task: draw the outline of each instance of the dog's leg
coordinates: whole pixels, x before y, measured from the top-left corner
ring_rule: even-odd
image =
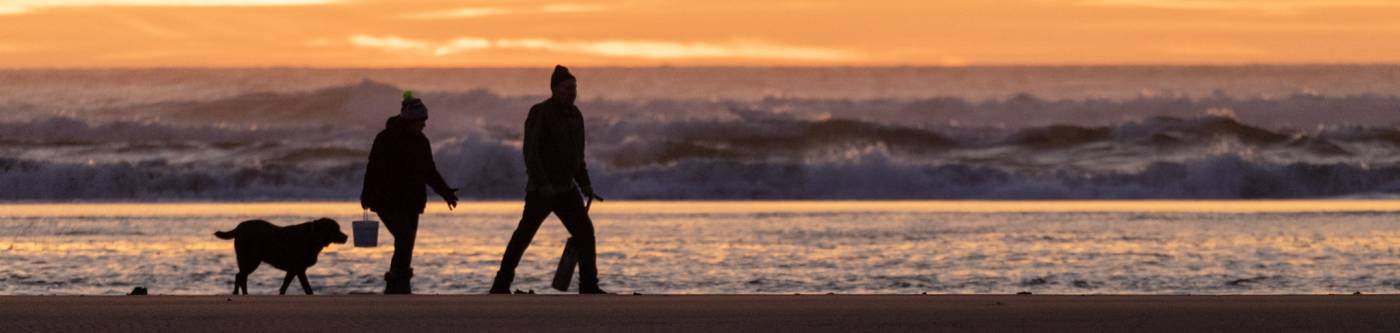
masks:
[[[234,287],[233,294],[238,296],[240,288],[244,289],[243,290],[243,294],[246,295],[247,293],[246,289],[247,273],[241,272],[236,274],[234,283]]]
[[[243,295],[247,295],[247,281],[250,274],[257,270],[261,262],[261,261],[258,257],[246,255],[238,255],[237,257],[239,270],[235,280],[235,294],[237,294],[239,289],[241,289]]]
[[[249,294],[248,289],[248,274],[245,274],[239,285],[241,289],[243,295],[247,295]]]
[[[313,291],[310,285],[306,276],[305,271],[300,271],[297,276],[302,287],[306,295],[313,295]]]
[[[279,295],[285,295],[287,289],[295,275],[296,274],[292,272],[288,272],[285,276],[282,284],[279,291]]]

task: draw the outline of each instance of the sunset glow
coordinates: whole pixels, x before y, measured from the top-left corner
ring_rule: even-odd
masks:
[[[890,65],[945,66],[1020,64],[1226,64],[1255,63],[1400,63],[1400,46],[1390,42],[1399,37],[1400,3],[1388,1],[1272,1],[1226,0],[1174,1],[1140,0],[896,1],[874,4],[850,1],[707,2],[627,1],[450,1],[259,0],[253,1],[97,0],[0,1],[0,67],[198,67],[287,66],[340,67],[533,66],[555,62],[587,66],[717,65],[883,66]]]

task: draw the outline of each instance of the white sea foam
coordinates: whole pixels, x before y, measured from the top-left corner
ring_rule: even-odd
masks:
[[[890,69],[714,69],[731,74],[736,86],[783,91],[763,96],[735,87],[718,88],[712,73],[690,70],[593,69],[600,91],[642,89],[634,94],[596,94],[580,103],[589,121],[589,163],[600,189],[619,198],[695,198],[718,199],[789,198],[1278,198],[1394,195],[1400,166],[1400,112],[1400,90],[1342,80],[1342,74],[1360,74],[1366,66],[1284,67],[1174,68],[1168,83],[1150,82],[1152,68]],[[0,81],[37,90],[94,81],[107,102],[88,102],[86,98],[34,100],[15,89],[0,97],[0,200],[354,199],[370,140],[397,108],[400,86],[376,81],[346,79],[350,74],[371,76],[413,88],[440,88],[421,92],[433,112],[428,131],[444,174],[470,198],[518,198],[524,183],[518,140],[525,110],[543,98],[516,84],[532,73],[527,70],[374,70],[180,70],[14,71]],[[1123,95],[1106,98],[1067,93],[1059,80],[1067,76],[1082,75],[1082,84],[1117,92],[1113,85],[1179,85],[1184,92],[1219,83],[1232,91],[1265,91],[1269,93],[1233,94],[1211,89],[1201,93]],[[697,78],[688,87],[712,90],[702,99],[691,90],[669,95],[651,89],[670,76]],[[1302,93],[1266,83],[1284,76],[1314,83],[1334,83],[1333,89]],[[864,80],[842,84],[819,80],[807,91],[780,80],[845,74]],[[910,86],[948,84],[917,81],[956,77],[973,83],[973,87],[912,92]],[[502,77],[451,86],[437,76],[460,77],[465,73],[496,73]],[[883,95],[859,82],[895,84]],[[1226,80],[1219,70],[1244,76]]]
[[[630,133],[623,135],[598,134],[591,140],[591,170],[598,187],[619,198],[726,199],[825,198],[863,199],[974,198],[1291,198],[1369,195],[1400,192],[1396,132],[1384,128],[1340,127],[1323,131],[1291,132],[1254,127],[1225,118],[1156,118],[1109,127],[1052,126],[1002,130],[966,131],[910,128],[848,120],[617,122],[593,125],[594,132]],[[353,199],[359,188],[372,130],[308,128],[240,129],[201,128],[116,122],[90,126],[70,119],[50,119],[1,126],[18,135],[0,145],[0,198],[13,200],[308,199]],[[491,136],[489,129],[474,126],[467,136],[439,138],[436,155],[439,167],[464,196],[475,198],[514,198],[520,195],[525,175],[514,135]]]

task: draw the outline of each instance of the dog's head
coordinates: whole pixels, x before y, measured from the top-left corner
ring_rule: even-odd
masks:
[[[309,223],[312,227],[312,236],[317,238],[319,244],[325,244],[322,246],[328,246],[332,243],[343,244],[347,242],[348,236],[341,231],[340,226],[337,221],[327,218],[320,218]]]

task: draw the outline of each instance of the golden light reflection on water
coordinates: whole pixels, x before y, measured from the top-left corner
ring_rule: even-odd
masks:
[[[1400,212],[1400,200],[1330,200],[1182,201],[1129,201],[611,201],[597,204],[592,208],[595,213],[672,213],[676,214],[782,212],[885,212],[889,211],[912,212],[1198,212],[1221,213],[1306,212]],[[307,216],[357,216],[362,211],[355,202],[285,202],[255,203],[26,203],[0,204],[0,217],[48,216],[63,217],[88,216],[139,216],[282,215],[290,213]],[[439,203],[431,203],[426,210],[430,214],[510,214],[519,212],[524,203],[517,201],[465,202],[452,212]]]
[[[0,249],[11,255],[56,255],[86,253],[98,253],[110,255],[146,255],[167,252],[198,252],[202,251],[225,252],[231,247],[231,242],[222,240],[207,241],[203,240],[178,239],[157,241],[147,240],[114,241],[108,240],[88,242],[63,242],[51,238],[43,239],[27,238],[19,241],[0,240]],[[460,253],[477,252],[487,253],[501,250],[497,244],[481,244],[477,245],[463,244],[467,247],[443,247],[421,246],[415,249],[415,254],[424,255],[448,255]],[[382,246],[367,248],[360,248],[344,245],[334,244],[324,249],[323,253],[353,251],[357,254],[384,254],[391,253],[393,249],[392,244],[387,243]]]
[[[900,292],[1001,293],[1029,290],[1039,293],[1278,293],[1392,292],[1400,288],[1400,280],[1388,278],[1400,265],[1400,201],[948,201],[604,202],[594,207],[599,240],[599,260],[610,282],[645,292]],[[160,284],[165,292],[180,294],[224,293],[234,269],[232,242],[213,238],[210,232],[229,229],[242,219],[263,218],[285,226],[316,215],[347,219],[360,217],[357,202],[314,202],[310,203],[0,204],[0,264],[9,267],[9,286],[0,284],[0,293],[117,294],[133,284]],[[468,202],[452,213],[436,204],[423,219],[414,258],[425,292],[484,293],[519,213],[521,202]],[[332,294],[375,290],[392,249],[392,238],[381,228],[380,247],[367,249],[335,244],[327,248],[313,274]],[[523,286],[545,287],[566,232],[552,218],[540,232],[519,273]],[[255,276],[259,283],[276,284],[281,275],[270,269]]]

